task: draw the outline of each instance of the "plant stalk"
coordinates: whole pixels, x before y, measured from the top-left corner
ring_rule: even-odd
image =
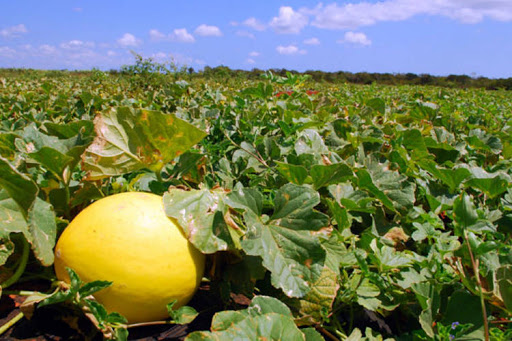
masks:
[[[21,312],[14,317],[6,323],[4,325],[0,326],[0,336],[24,317],[24,314]]]
[[[35,291],[17,290],[3,290],[2,293],[6,295],[26,296],[30,296],[38,294],[40,294],[40,292]]]
[[[481,283],[479,271],[477,262],[476,262],[469,242],[469,238],[466,229],[464,229],[464,235],[470,256],[474,274],[478,287],[479,291],[480,301],[482,307],[482,311],[484,326],[484,333],[485,341],[489,341],[489,328],[486,309],[485,305],[485,301],[483,293],[482,283]]]
[[[27,264],[29,256],[30,248],[29,244],[25,238],[23,238],[22,241],[22,254],[18,265],[15,272],[14,273],[11,277],[2,283],[0,285],[1,288],[4,289],[8,287],[17,282],[24,272]]]

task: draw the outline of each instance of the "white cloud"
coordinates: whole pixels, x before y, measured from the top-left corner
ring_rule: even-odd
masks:
[[[257,62],[254,60],[255,59],[249,58],[245,61],[249,64],[254,64]]]
[[[0,30],[0,36],[6,38],[16,38],[28,32],[28,31],[24,24],[21,24],[9,27],[8,27],[4,29]]]
[[[94,48],[96,43],[92,42],[86,42],[79,40],[73,40],[63,43],[61,43],[60,46],[63,49],[74,50],[86,48]]]
[[[184,28],[180,29],[175,29],[171,35],[171,39],[172,41],[181,42],[191,43],[195,41],[195,39],[190,33],[186,32],[188,31]]]
[[[0,56],[7,58],[11,58],[15,56],[16,55],[16,51],[13,49],[9,47],[5,46],[0,46]]]
[[[151,29],[149,32],[150,38],[152,41],[162,41],[167,39],[167,36],[163,33],[155,29]]]
[[[184,28],[180,29],[174,29],[172,33],[168,34],[165,34],[155,29],[150,30],[149,34],[151,40],[156,42],[160,41],[181,42],[187,43],[191,43],[195,42],[195,38]]]
[[[194,33],[200,36],[222,36],[222,32],[221,31],[218,27],[214,26],[210,26],[208,25],[202,24],[195,29]]]
[[[153,54],[149,57],[151,58],[157,62],[162,63],[167,62],[171,59],[169,54],[168,54],[164,52],[158,52]]]
[[[308,17],[302,13],[294,11],[291,7],[287,6],[282,6],[279,10],[279,17],[274,17],[270,23],[270,25],[277,33],[288,34],[298,34],[308,23]]]
[[[254,33],[253,35],[252,33],[247,31],[240,30],[236,32],[236,35],[242,37],[246,37],[251,39],[255,39]]]
[[[249,56],[253,57],[257,57],[260,56],[260,53],[256,51],[253,51],[249,53]]]
[[[245,26],[249,27],[257,31],[264,31],[266,28],[266,26],[254,17],[253,17],[246,19],[242,24]]]
[[[133,63],[133,57],[125,50],[113,50],[113,48],[120,48],[119,43],[111,49],[105,49],[98,43],[72,41],[56,45],[45,44],[39,45],[23,44],[8,49],[0,47],[0,65],[3,67],[33,67],[41,69],[90,69],[94,67],[106,68],[117,68],[124,64],[128,64]],[[14,54],[11,59],[6,56]]]
[[[334,3],[325,6],[321,4],[313,9],[302,9],[301,13],[315,16],[312,25],[319,28],[332,29],[352,29],[363,26],[373,25],[379,22],[394,21],[403,21],[417,15],[429,15],[444,16],[465,23],[476,23],[481,21],[485,18],[501,21],[512,21],[512,1],[504,0],[438,0],[428,1],[406,0],[389,0],[373,3],[365,2],[349,3],[341,5]]]
[[[344,38],[343,40],[338,40],[338,43],[348,43],[360,45],[367,46],[371,45],[372,42],[367,37],[364,33],[358,32],[354,32],[350,31],[345,33]]]
[[[320,42],[318,38],[314,37],[312,38],[310,38],[303,41],[304,44],[309,45],[320,45]]]
[[[45,44],[42,45],[38,47],[40,48],[38,48],[41,53],[48,55],[53,55],[58,54],[58,52],[57,48],[51,45]]]
[[[306,54],[308,52],[307,51],[299,49],[296,45],[292,45],[284,46],[280,45],[276,47],[276,50],[279,54],[286,55]]]
[[[129,33],[125,33],[121,38],[117,40],[117,43],[122,47],[135,47],[139,46],[142,42],[141,40],[137,38],[133,35]]]

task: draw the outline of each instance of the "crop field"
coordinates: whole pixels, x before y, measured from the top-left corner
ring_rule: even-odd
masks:
[[[280,76],[267,72],[258,81],[223,77],[205,79],[195,75],[150,73],[112,74],[96,70],[81,74],[42,72],[3,73],[0,82],[0,340],[184,339],[189,340],[512,340],[512,91],[409,86],[362,85],[318,83],[299,73]],[[69,267],[58,276],[56,242],[74,218],[93,203],[123,192],[147,192],[162,196],[163,211],[197,253],[192,258],[199,271],[199,287],[189,302],[164,301],[165,318],[149,321],[132,305],[126,315],[99,301],[118,290],[112,268],[103,279],[90,274],[105,265],[94,258],[98,252],[87,237],[77,241],[89,255],[78,260],[92,271]],[[177,259],[142,257],[141,269],[163,270],[176,266],[184,274],[194,270]],[[139,238],[122,248],[129,253],[153,254],[156,246]],[[156,287],[147,292],[132,293],[147,302],[156,301],[158,279],[148,274],[142,281]],[[116,240],[103,244],[112,263],[136,264],[119,255]],[[130,220],[145,213],[131,213]]]

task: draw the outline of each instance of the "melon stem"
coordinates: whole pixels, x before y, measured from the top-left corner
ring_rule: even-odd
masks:
[[[0,285],[1,288],[4,289],[12,285],[17,282],[24,272],[27,264],[28,262],[30,247],[28,243],[24,237],[22,240],[22,254],[18,265],[15,272],[14,273],[11,277],[2,283]]]

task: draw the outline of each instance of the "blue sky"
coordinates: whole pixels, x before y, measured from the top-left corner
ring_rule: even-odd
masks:
[[[249,69],[287,68],[300,71],[311,70],[359,72],[426,73],[437,75],[463,74],[496,78],[512,76],[512,0],[345,0],[334,2],[264,0],[260,1],[223,0],[219,1],[162,1],[76,0],[58,1],[0,0],[0,67],[16,67],[50,69],[110,69],[133,63],[132,51],[160,62],[171,61],[199,70],[206,66],[226,65],[232,68]]]

